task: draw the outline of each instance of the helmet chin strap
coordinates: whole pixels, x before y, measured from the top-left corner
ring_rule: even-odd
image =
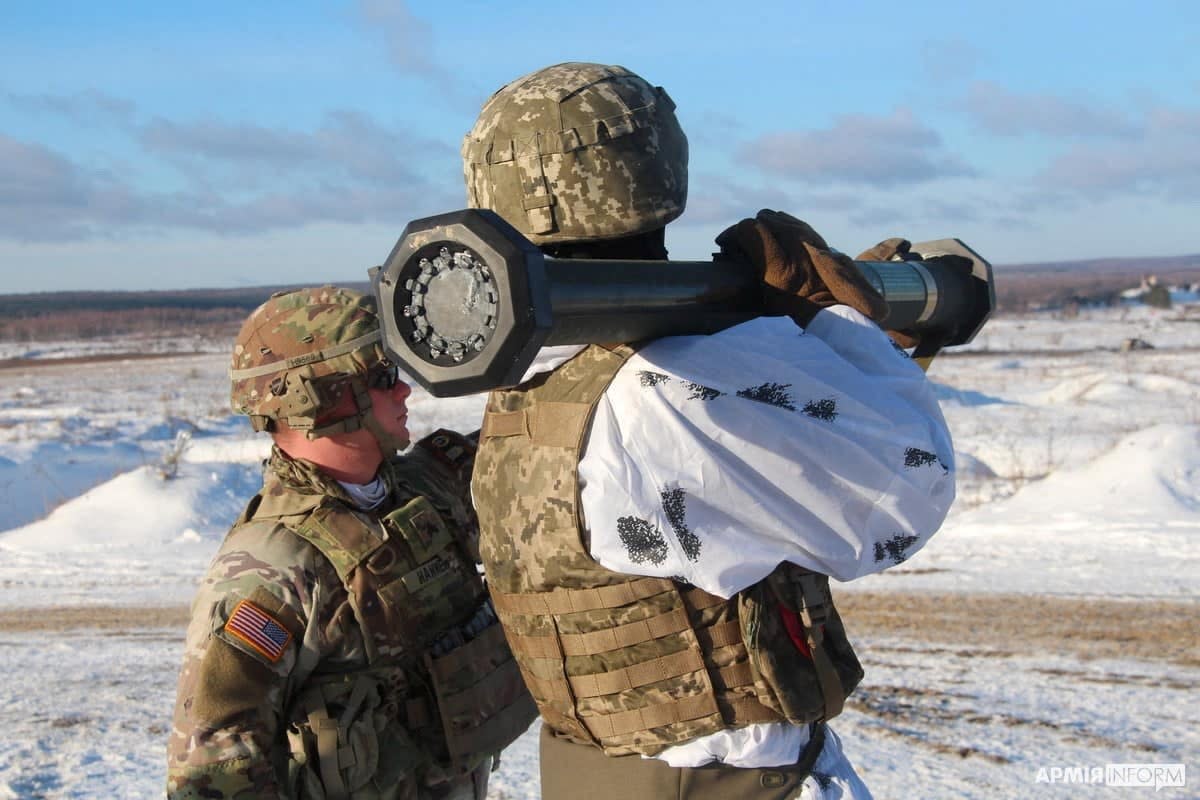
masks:
[[[306,436],[309,440],[342,433],[348,433],[365,428],[376,440],[385,459],[389,458],[410,445],[410,438],[389,433],[375,415],[373,405],[364,380],[352,378],[349,382],[352,391],[357,410],[354,414],[321,426],[313,426],[306,431]]]
[[[385,459],[389,458],[408,447],[411,439],[392,434],[386,431],[375,416],[373,408],[368,408],[360,413],[363,427],[367,429],[378,442]]]

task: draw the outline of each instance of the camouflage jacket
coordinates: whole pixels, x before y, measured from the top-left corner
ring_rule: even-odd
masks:
[[[227,536],[204,577],[193,605],[168,752],[168,798],[251,798],[298,797],[411,798],[473,796],[471,773],[509,740],[456,743],[444,732],[470,723],[442,716],[457,675],[435,657],[460,647],[455,666],[461,666],[464,639],[487,651],[469,658],[488,667],[511,660],[476,569],[476,523],[467,492],[474,446],[459,435],[438,431],[380,470],[390,492],[379,509],[358,512],[341,486],[308,463],[273,452],[262,489]],[[518,722],[527,726],[533,715],[522,713]],[[501,705],[515,700],[511,688]]]

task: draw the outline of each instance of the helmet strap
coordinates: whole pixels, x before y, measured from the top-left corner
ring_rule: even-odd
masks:
[[[294,426],[289,419],[289,426],[306,431],[306,438],[310,440],[365,429],[371,433],[378,443],[386,459],[409,446],[409,440],[404,437],[398,437],[386,431],[375,416],[370,396],[364,379],[356,377],[348,381],[357,409],[354,414],[321,426],[313,425],[310,420],[298,420]]]

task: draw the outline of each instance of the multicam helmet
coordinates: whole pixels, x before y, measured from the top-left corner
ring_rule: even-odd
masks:
[[[236,339],[231,366],[231,401],[234,411],[249,415],[256,430],[273,430],[277,421],[283,420],[289,427],[309,431],[313,437],[346,430],[345,424],[316,428],[314,423],[337,403],[347,386],[354,391],[361,411],[369,374],[387,365],[381,342],[380,326],[373,299],[351,290],[326,286],[274,294],[248,317]]]
[[[469,206],[494,210],[536,245],[631,236],[665,226],[684,211],[687,192],[687,140],[674,114],[675,105],[665,91],[623,67],[584,63],[564,63],[542,69],[507,84],[490,98],[461,146]]]

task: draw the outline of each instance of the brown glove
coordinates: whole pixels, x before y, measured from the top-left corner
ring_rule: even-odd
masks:
[[[724,251],[737,253],[762,272],[765,307],[769,312],[787,314],[802,326],[806,326],[820,309],[837,304],[849,305],[875,321],[883,320],[887,313],[887,304],[855,267],[847,256],[831,250],[821,236],[806,223],[788,214],[764,209],[753,219],[745,219],[721,233],[715,241]]]
[[[908,260],[914,257],[910,254],[911,244],[907,239],[894,237],[885,240],[858,255],[854,260],[861,261],[886,261],[895,260],[898,256],[900,260]]]

